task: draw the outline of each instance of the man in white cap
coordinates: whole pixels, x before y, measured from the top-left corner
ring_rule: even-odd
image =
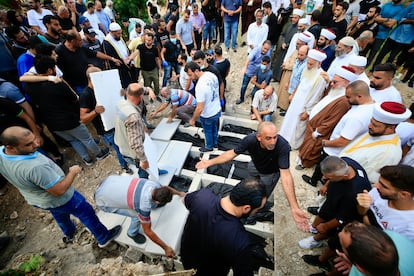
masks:
[[[366,57],[354,55],[356,56],[352,56],[349,62],[349,67],[351,67],[355,71],[358,76],[358,80],[362,80],[363,81],[369,85],[370,83],[370,81],[368,77],[365,72],[365,70],[367,63],[367,59],[365,58]]]
[[[111,21],[111,22],[115,22],[115,13],[113,9],[113,2],[111,0],[107,0],[106,3],[104,10],[104,11],[107,15]]]
[[[339,41],[335,50],[335,55],[336,57],[331,64],[327,72],[328,72],[329,77],[331,80],[334,74],[335,74],[335,70],[343,65],[348,66],[350,61],[351,57],[355,55],[353,49],[355,46],[355,41],[352,37],[346,36]]]
[[[402,103],[402,99],[400,93],[392,84],[392,82],[396,69],[395,65],[391,63],[387,63],[383,64],[379,64],[374,67],[374,71],[371,77],[370,82],[370,91],[371,95],[375,102],[380,103],[386,101],[392,101]]]
[[[315,39],[314,35],[306,30],[308,26],[308,24],[306,18],[303,18],[299,20],[298,26],[298,30],[304,28],[303,32],[299,32],[297,33],[293,36],[284,59],[284,62],[288,61],[287,60],[292,54],[296,49],[296,43],[299,39],[303,42],[308,45],[309,49],[313,49]]]
[[[290,44],[292,38],[294,34],[298,32],[298,22],[305,12],[299,9],[294,9],[292,13],[291,22],[281,34],[277,48],[274,56],[276,59],[272,61],[273,75],[273,79],[279,82],[282,74],[282,64],[288,48]]]
[[[328,139],[322,139],[320,142],[323,149],[323,153],[320,159],[321,162],[327,155],[337,156],[343,148],[359,135],[363,133],[366,129],[371,115],[369,113],[365,124],[358,119],[365,117],[361,114],[359,115],[353,111],[350,112],[352,109],[346,113],[335,126],[332,133]],[[349,99],[349,103],[355,105],[360,104],[354,98],[354,92],[355,88],[346,89],[350,83],[354,82],[358,77],[353,69],[347,66],[343,66],[338,68],[331,82],[334,89],[340,87],[340,88]],[[305,175],[302,176],[303,180],[313,186],[316,186],[318,181],[322,179],[322,173],[318,164],[312,177]],[[317,137],[325,135],[322,129],[316,128],[312,136]],[[358,88],[358,90],[363,90],[363,88]],[[365,94],[369,95],[368,90]]]
[[[362,165],[367,172],[370,183],[378,183],[379,175],[378,170],[387,165],[396,165],[400,162],[402,155],[400,140],[395,130],[398,124],[408,119],[411,115],[411,111],[400,103],[394,102],[375,103],[371,120],[368,126],[368,132],[363,134],[341,151],[340,156],[345,156],[353,159]]]
[[[322,62],[321,67],[326,72],[333,61],[335,57],[335,54],[334,47],[332,47],[332,44],[336,37],[335,32],[332,30],[327,28],[323,28],[321,31],[319,38],[317,41],[317,48],[322,51],[327,55],[327,58]]]
[[[117,23],[114,22],[109,24],[109,32],[106,36],[102,45],[105,52],[112,56],[114,56],[118,59],[122,61],[122,66],[116,67],[119,71],[121,82],[122,87],[125,88],[131,83],[137,79],[133,79],[131,75],[131,70],[130,65],[127,59],[129,55],[129,50],[127,46],[122,38],[122,31],[121,26]],[[115,64],[113,62],[109,62],[110,68],[115,68]]]
[[[311,49],[308,53],[307,65],[302,74],[300,83],[292,95],[293,99],[282,124],[279,134],[285,138],[290,144],[293,149],[298,149],[302,144],[306,127],[307,120],[312,109],[315,105],[322,97],[326,84],[325,80],[321,75],[322,69],[320,68],[321,62],[327,57],[324,53],[318,50]]]

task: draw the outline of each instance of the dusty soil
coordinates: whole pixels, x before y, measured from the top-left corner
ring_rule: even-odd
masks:
[[[151,260],[143,258],[146,263],[155,263],[159,265],[149,265],[142,263],[131,262],[131,251],[114,243],[106,249],[99,249],[95,240],[77,220],[77,235],[74,243],[67,245],[62,242],[62,233],[48,212],[29,206],[13,186],[8,185],[8,191],[5,195],[0,197],[0,231],[7,230],[13,239],[7,248],[0,252],[0,269],[17,268],[20,263],[26,261],[34,254],[43,255],[44,261],[38,272],[44,275],[147,275],[156,274],[173,269],[171,262],[162,258]],[[297,245],[297,241],[309,235],[298,230],[292,221],[286,200],[280,184],[276,186],[274,197],[275,201],[275,275],[306,275],[320,271],[316,268],[306,265],[300,257],[304,254],[312,254],[322,250],[303,250]],[[120,173],[119,165],[113,152],[109,157],[89,167],[85,166],[71,148],[63,149],[66,159],[65,168],[78,163],[83,167],[83,172],[75,179],[74,185],[87,199],[90,203],[94,204],[93,195],[96,188],[102,179],[111,174]],[[246,58],[248,48],[244,47],[238,49],[237,53],[229,52],[224,55],[230,59],[232,65],[230,74],[227,80],[228,86],[226,94],[229,112],[233,109],[239,112],[249,112],[251,98],[239,106],[233,104],[238,98],[242,77],[240,70]],[[318,189],[305,184],[300,178],[303,173],[312,174],[311,168],[301,171],[294,170],[297,151],[291,151],[291,171],[294,177],[297,197],[301,207],[314,206],[316,202],[315,198]],[[413,89],[404,84],[397,83],[397,88],[401,91],[406,105],[411,104],[414,100]],[[283,118],[276,113],[275,121],[279,126]],[[155,110],[159,103],[148,105],[148,111]],[[150,120],[154,125],[161,119],[159,117]],[[279,84],[272,83],[276,90]]]

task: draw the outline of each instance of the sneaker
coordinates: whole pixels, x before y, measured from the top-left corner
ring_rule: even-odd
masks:
[[[319,247],[323,244],[322,243],[321,241],[316,241],[313,236],[310,236],[310,237],[303,239],[299,241],[299,246],[305,249],[310,249],[314,248]]]
[[[98,246],[101,248],[103,248],[110,244],[110,242],[114,240],[114,239],[118,237],[121,232],[122,227],[119,225],[116,226],[109,230],[108,236],[106,241],[101,244],[102,243],[98,243]]]
[[[301,165],[299,164],[297,165],[296,165],[295,169],[298,170],[302,170],[305,168]]]
[[[318,232],[317,228],[313,227],[311,223],[309,223],[309,232],[313,234],[317,234]]]
[[[303,255],[302,258],[303,259],[305,263],[322,268],[322,269],[329,270],[330,268],[329,262],[322,262],[319,260],[319,256],[321,255]]]
[[[83,162],[88,166],[92,166],[94,162],[93,159],[89,158],[85,159],[83,159]]]
[[[186,128],[190,127],[190,125],[187,121],[186,123],[184,123],[183,127]]]
[[[147,129],[151,129],[149,130],[155,129],[155,126],[151,124],[148,124],[146,125]]]
[[[311,206],[313,207],[307,207],[307,211],[311,214],[317,216],[318,214],[319,207],[315,206]]]
[[[63,243],[68,244],[72,244],[74,239],[73,237],[65,236],[62,238]]]
[[[233,52],[236,53],[237,51],[237,49],[235,48],[233,48]]]
[[[162,101],[162,99],[158,96],[156,96],[156,100],[161,103]]]
[[[122,170],[126,173],[132,175],[133,174],[133,170],[127,166],[123,166],[125,167],[122,167]]]
[[[168,171],[163,169],[158,169],[158,171],[159,175],[163,175],[168,174]]]
[[[236,105],[238,105],[244,102],[244,101],[240,99],[236,101]]]
[[[310,185],[314,187],[318,186],[317,185],[317,183],[313,183],[312,180],[312,178],[310,176],[306,175],[302,175],[302,177],[303,181],[304,181]]]
[[[144,170],[138,166],[138,174],[139,178],[143,178],[148,179],[149,175],[147,171]]]
[[[280,111],[279,115],[283,117],[286,115],[286,111],[284,110],[282,111]]]
[[[109,148],[105,148],[103,149],[102,149],[100,153],[96,156],[96,158],[98,161],[101,160],[105,159],[109,154],[110,153]]]
[[[130,236],[129,234],[126,235],[130,238],[136,243],[138,244],[142,244],[146,242],[146,237],[143,235],[139,233],[134,236]]]
[[[199,150],[201,152],[209,152],[213,151],[213,149],[209,149],[205,147],[200,147]]]

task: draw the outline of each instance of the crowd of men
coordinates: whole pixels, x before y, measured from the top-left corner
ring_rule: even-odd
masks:
[[[240,220],[245,217],[247,223],[254,223],[256,212],[264,207],[280,178],[296,227],[313,235],[298,242],[300,247],[309,249],[322,246],[325,239],[329,245],[321,255],[303,255],[304,262],[327,270],[316,275],[363,275],[414,275],[413,263],[407,258],[414,249],[414,186],[411,182],[414,176],[414,103],[404,102],[394,83],[400,81],[414,87],[414,3],[395,0],[385,3],[370,0],[336,1],[287,1],[235,0],[169,1],[164,12],[155,0],[146,1],[148,22],[135,18],[119,20],[111,0],[90,2],[67,0],[58,8],[46,1],[28,0],[20,10],[2,11],[0,38],[0,167],[2,186],[8,181],[18,188],[29,204],[50,211],[63,233],[65,242],[72,242],[77,229],[69,215],[77,216],[96,238],[100,247],[104,247],[119,235],[121,226],[107,229],[96,216],[91,205],[71,185],[82,167],[74,165],[65,174],[61,168],[64,160],[59,148],[70,145],[88,167],[110,155],[109,145],[115,152],[120,166],[126,174],[133,174],[129,164],[138,166],[138,177],[108,176],[96,191],[95,200],[99,209],[132,217],[127,234],[137,244],[145,243],[147,237],[164,249],[166,257],[175,257],[175,251],[151,230],[150,211],[171,201],[174,194],[182,197],[189,214],[182,237],[181,254],[184,268],[198,268],[198,275],[226,274],[231,267],[235,275],[252,275],[250,240]],[[225,57],[231,52],[245,51],[247,56],[240,73],[241,90],[236,105],[250,103],[250,118],[259,122],[257,132],[246,136],[236,147],[210,160],[201,160],[195,167],[199,169],[228,162],[246,151],[251,157],[248,167],[249,178],[242,181],[224,198],[204,189],[187,195],[147,179],[148,160],[144,150],[145,132],[154,127],[147,120],[147,116],[156,116],[171,105],[167,123],[178,117],[186,128],[201,123],[206,141],[200,152],[210,152],[218,148],[218,122],[226,107],[227,79],[232,61]],[[91,74],[117,68],[124,99],[116,103],[115,128],[105,130],[101,117],[106,107],[97,103]],[[292,149],[298,151],[295,170],[316,167],[312,175],[302,175],[303,181],[315,187],[321,182],[320,194],[327,196],[321,207],[310,206],[307,211],[316,216],[312,223],[297,202],[291,170],[290,153]],[[155,111],[147,115],[144,95],[161,103]],[[274,124],[277,107],[284,118],[279,132]],[[87,123],[92,124],[105,143],[101,143],[91,135]],[[238,44],[238,38],[245,33],[245,48]],[[7,239],[0,236],[0,246]],[[333,258],[336,265],[332,267],[329,260]],[[159,174],[168,173],[160,168]]]

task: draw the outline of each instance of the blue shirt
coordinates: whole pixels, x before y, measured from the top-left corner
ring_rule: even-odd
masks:
[[[399,14],[404,10],[404,5],[402,4],[395,5],[391,2],[389,2],[382,7],[381,13],[380,15],[384,18],[391,18],[396,19]],[[386,28],[383,24],[379,24],[379,27],[378,32],[376,36],[377,39],[386,39],[391,29],[387,27]]]
[[[5,80],[0,78],[0,97],[9,99],[13,101],[17,104],[23,103],[26,99],[20,91],[19,88],[10,82],[6,81]]]
[[[296,59],[292,70],[292,73],[289,85],[288,92],[290,94],[296,89],[299,84],[302,73],[306,65],[307,61],[307,59],[302,60],[304,61],[299,61],[299,59]]]
[[[260,67],[259,65],[258,67],[255,75],[257,79],[257,83],[262,83],[263,81],[267,84],[269,84],[273,75],[272,72],[272,70],[270,70],[270,67],[263,71]]]
[[[399,24],[394,30],[390,36],[390,38],[399,43],[406,44],[410,44],[414,39],[414,24],[402,24],[400,23],[406,19],[410,19],[413,20],[414,18],[414,2],[413,2],[398,15],[396,19],[399,20]]]
[[[255,75],[257,68],[261,63],[263,57],[266,55],[270,57],[271,57],[271,50],[264,54],[262,54],[261,50],[262,46],[259,46],[255,48],[249,53],[248,58],[250,61],[247,67],[245,74],[249,77],[251,77]]]
[[[242,4],[241,0],[221,0],[221,4],[225,9],[234,11],[238,9]],[[227,22],[234,22],[239,20],[239,17],[240,13],[238,13],[232,16],[230,16],[226,13],[224,13],[224,21]]]
[[[34,66],[34,55],[32,54],[29,51],[25,53],[19,56],[19,57],[17,60],[17,67],[18,75],[19,77],[23,75],[27,72],[28,72],[30,68]]]

